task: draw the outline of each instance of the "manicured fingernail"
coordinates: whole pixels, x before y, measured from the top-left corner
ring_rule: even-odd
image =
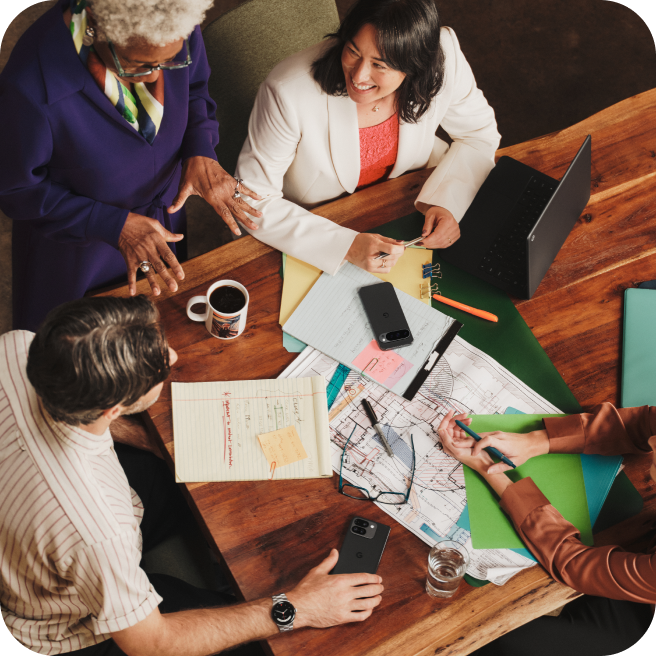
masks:
[[[234,234],[237,234],[235,235],[240,236],[242,234],[240,230],[238,229],[236,230],[235,230]]]
[[[179,280],[184,280],[184,272],[178,272],[176,275]]]
[[[160,291],[159,288],[154,288],[153,291],[154,295],[160,295]]]

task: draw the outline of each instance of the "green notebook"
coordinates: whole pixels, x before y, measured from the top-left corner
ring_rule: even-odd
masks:
[[[548,454],[531,460],[508,474],[511,479],[516,481],[530,476],[555,508],[581,532],[581,541],[589,546],[593,545],[592,530],[588,508],[581,458],[578,454]],[[497,497],[479,475],[468,467],[464,467],[468,506],[471,525],[472,546],[477,549],[521,548],[525,546],[516,532],[510,520],[500,508]],[[480,415],[472,417],[471,427],[476,433],[498,430],[521,433],[543,428],[542,418],[549,415]]]
[[[623,344],[622,367],[621,407],[636,407],[646,405],[656,405],[656,290],[635,288],[625,290],[624,301]]]

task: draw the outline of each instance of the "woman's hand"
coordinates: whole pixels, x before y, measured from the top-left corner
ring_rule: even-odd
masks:
[[[471,468],[480,473],[486,472],[494,463],[489,454],[485,451],[480,451],[475,456],[472,452],[476,441],[455,424],[456,419],[467,425],[471,424],[471,419],[467,417],[466,413],[454,416],[455,411],[451,410],[444,417],[438,429],[438,434],[441,439],[443,448],[446,453]]]
[[[438,430],[438,434],[441,438],[444,449],[447,453],[482,474],[497,474],[513,469],[503,462],[495,463],[485,450],[489,447],[495,447],[517,466],[522,465],[532,457],[549,453],[549,440],[546,430],[539,430],[524,434],[507,433],[499,431],[480,434],[481,439],[478,443],[455,424],[456,418],[467,425],[471,424],[471,419],[466,419],[466,415],[453,416],[452,410],[443,419]]]
[[[498,431],[480,434],[482,439],[473,446],[472,455],[476,457],[487,447],[495,447],[518,467],[533,457],[549,453],[549,438],[546,430],[537,430],[524,434],[517,434]],[[513,468],[503,463],[499,462],[488,468],[487,472],[491,474],[503,472]]]
[[[359,267],[367,271],[374,273],[388,273],[405,250],[402,241],[396,240],[379,235],[367,233],[360,233],[355,238],[350,248],[345,257],[346,260]],[[384,258],[380,259],[375,259],[382,252],[389,254]]]
[[[429,249],[446,248],[453,244],[460,236],[460,232],[459,225],[449,210],[436,206],[431,206],[425,214],[425,220],[422,235],[427,237],[417,244],[422,245]]]
[[[177,291],[178,285],[166,267],[165,262],[179,280],[184,280],[184,272],[176,257],[168,246],[166,242],[179,242],[185,235],[172,233],[167,230],[156,220],[145,216],[130,212],[128,215],[118,241],[118,248],[126,262],[130,295],[136,295],[136,274],[141,262],[148,261],[153,265],[146,275],[155,296],[161,294],[156,274],[160,277],[172,292]]]
[[[495,464],[488,453],[478,446],[483,444],[483,440],[477,442],[455,424],[456,418],[468,426],[472,419],[467,419],[465,413],[454,417],[454,411],[449,411],[442,421],[438,430],[438,434],[441,438],[444,451],[452,457],[458,460],[480,474],[500,498],[513,482],[501,472],[512,468],[502,463]],[[513,457],[514,463],[518,463]]]
[[[237,183],[234,177],[226,172],[215,160],[201,156],[193,156],[184,161],[178,193],[167,211],[173,213],[180,210],[190,195],[198,195],[208,202],[221,217],[235,235],[242,235],[234,218],[238,218],[248,229],[257,230],[258,226],[245,215],[249,214],[256,217],[261,217],[262,213],[252,207],[242,198],[233,198]],[[238,189],[240,193],[256,200],[261,200],[260,196],[246,187],[241,183]]]

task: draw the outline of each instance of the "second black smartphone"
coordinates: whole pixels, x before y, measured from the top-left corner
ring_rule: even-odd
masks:
[[[365,573],[376,574],[390,531],[389,526],[360,517],[355,517],[351,521],[340,550],[339,559],[331,574],[358,573]]]
[[[358,292],[376,340],[381,350],[389,350],[408,345],[413,342],[413,337],[405,317],[393,285],[389,281],[360,288]]]

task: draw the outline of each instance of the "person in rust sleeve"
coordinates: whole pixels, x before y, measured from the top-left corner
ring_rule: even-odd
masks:
[[[504,474],[510,467],[502,463],[495,464],[484,448],[494,446],[519,466],[532,457],[549,453],[579,453],[609,455],[642,454],[652,458],[651,477],[656,482],[656,407],[616,409],[611,403],[602,403],[589,413],[564,417],[544,419],[545,429],[525,434],[515,434],[496,431],[482,434],[483,439],[477,443],[455,424],[456,419],[469,423],[465,415],[454,416],[453,410],[445,416],[438,431],[445,451],[479,473],[499,496],[502,509],[508,514],[525,544],[554,579],[585,595],[566,606],[559,617],[541,617],[505,635],[474,653],[480,656],[510,656],[529,653],[533,656],[544,654],[600,656],[621,652],[636,643],[646,632],[653,617],[653,605],[656,601],[656,544],[646,553],[638,554],[627,552],[617,545],[590,547],[581,542],[578,530],[561,516],[529,477],[514,483]]]

